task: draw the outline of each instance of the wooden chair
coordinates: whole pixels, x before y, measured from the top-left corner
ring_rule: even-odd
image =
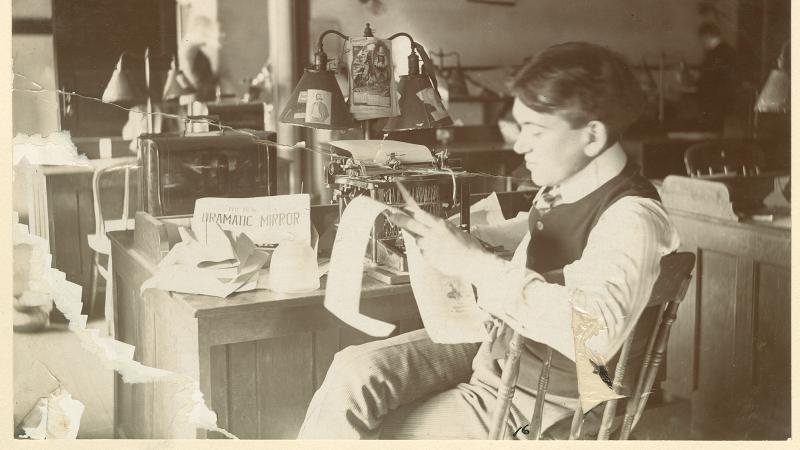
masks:
[[[113,291],[112,272],[110,249],[110,242],[105,233],[111,231],[134,229],[134,221],[131,217],[130,199],[131,195],[131,188],[136,182],[136,177],[131,174],[138,169],[135,157],[122,158],[117,162],[94,171],[92,183],[95,223],[95,233],[87,236],[88,243],[93,252],[93,263],[90,281],[91,287],[88,314],[91,314],[94,310],[98,285],[98,275],[106,280],[105,299],[105,309],[107,316],[110,314]],[[112,177],[120,173],[124,176],[121,190],[117,184],[110,182]],[[121,203],[121,213],[118,218],[110,219],[111,211],[118,211]],[[105,267],[101,264],[101,255],[107,255],[107,263]],[[113,323],[113,317],[106,317],[110,325]]]
[[[672,253],[662,258],[660,275],[654,285],[651,296],[645,309],[658,308],[655,327],[648,340],[643,363],[635,388],[628,400],[619,438],[623,440],[627,439],[643,413],[647,401],[666,351],[670,329],[676,317],[677,309],[687,291],[695,261],[695,255],[687,252]],[[497,401],[490,424],[489,439],[502,439],[506,429],[506,424],[519,373],[520,359],[525,338],[514,330],[510,343],[502,373]],[[612,383],[614,391],[620,392],[636,330],[634,326],[621,348]],[[609,440],[618,402],[615,398],[606,402],[597,440]],[[529,423],[529,433],[533,439],[538,439],[542,436],[541,424],[545,395],[537,395],[532,418]],[[548,349],[547,355],[539,377],[537,393],[546,393],[549,379],[552,349]],[[580,439],[584,418],[584,413],[579,406],[574,413],[569,438]]]
[[[747,141],[732,139],[720,139],[692,145],[684,152],[684,162],[688,176],[693,177],[715,175],[735,174],[745,176],[759,174],[765,166],[765,160],[762,150],[756,145]]]

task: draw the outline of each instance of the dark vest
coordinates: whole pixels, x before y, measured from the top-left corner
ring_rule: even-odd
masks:
[[[620,173],[591,193],[576,202],[558,205],[542,216],[534,207],[530,210],[529,220],[531,239],[527,251],[527,267],[543,275],[549,282],[564,285],[562,268],[581,257],[591,231],[605,210],[619,199],[630,196],[660,200],[657,191],[648,180],[639,175],[637,166],[629,162]],[[548,392],[574,398],[578,397],[576,367],[572,360],[554,350],[552,359],[551,376]],[[547,345],[526,339],[521,361],[521,367],[518,385],[522,390],[535,391],[542,363],[546,355]],[[638,373],[647,339],[647,335],[653,328],[643,323],[654,323],[657,311],[646,311],[639,322],[645,326],[638,326],[631,353],[630,377],[626,375],[626,384]],[[610,373],[613,377],[613,366],[616,360],[609,362]]]

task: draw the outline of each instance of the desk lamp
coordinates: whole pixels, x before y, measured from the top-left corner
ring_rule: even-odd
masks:
[[[303,75],[280,116],[280,121],[284,123],[319,129],[335,129],[339,130],[353,128],[358,125],[351,114],[336,80],[334,72],[327,68],[328,59],[323,49],[323,39],[330,34],[334,34],[347,41],[349,37],[335,30],[325,30],[318,39],[313,66],[305,69]],[[433,66],[423,48],[408,33],[398,32],[387,39],[392,40],[400,36],[406,36],[411,42],[411,52],[408,57],[409,65],[409,73],[400,77],[398,88],[400,115],[390,118],[383,131],[389,131],[428,128],[451,125],[452,122],[431,79]],[[322,91],[331,97],[331,107],[330,116],[324,121],[309,121],[306,112],[307,102],[313,101],[311,92]],[[368,22],[364,31],[364,37],[373,37],[373,32]],[[370,139],[368,121],[365,121],[365,139]],[[420,57],[418,53],[423,57],[423,74],[419,73]]]
[[[192,94],[196,91],[190,80],[186,76],[178,67],[174,56],[171,61],[171,65],[166,80],[162,96],[163,99],[168,101],[177,99],[184,95]]]
[[[408,58],[409,62],[409,73],[400,77],[398,89],[400,112],[399,116],[390,117],[383,129],[385,131],[394,131],[435,128],[452,125],[453,122],[444,106],[434,82],[432,63],[423,47],[412,40],[412,51]],[[415,52],[419,53],[423,61],[423,74],[419,70],[419,59]]]
[[[348,108],[335,77],[334,71],[328,69],[328,58],[323,49],[323,39],[329,34],[335,34],[346,40],[347,36],[335,30],[326,30],[319,37],[317,43],[317,50],[314,56],[314,66],[306,68],[298,84],[292,92],[286,105],[281,113],[280,120],[283,123],[319,129],[341,130],[355,127],[356,124]],[[317,122],[307,121],[306,110],[309,92],[317,93],[322,92],[331,96],[330,104],[331,110],[328,118],[323,122]]]
[[[135,105],[145,101],[147,118],[147,133],[152,134],[154,129],[153,118],[152,97],[150,91],[151,84],[150,49],[146,48],[144,55],[145,83],[144,89],[134,80],[135,76],[129,68],[125,58],[130,52],[125,52],[121,55],[102,96],[102,101],[108,103],[115,103],[131,105]],[[194,88],[182,71],[178,69],[176,61],[173,57],[162,94],[161,100],[172,100],[182,95],[193,93]]]

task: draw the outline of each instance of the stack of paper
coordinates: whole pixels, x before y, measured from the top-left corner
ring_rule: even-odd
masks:
[[[181,239],[159,264],[159,269],[156,275],[143,283],[141,290],[154,288],[176,292],[207,295],[219,297],[226,297],[232,293],[256,289],[258,283],[259,271],[269,258],[268,254],[256,249],[254,243],[244,234],[221,229],[218,225],[214,224],[206,229],[207,234],[204,242],[199,241],[191,231],[185,228],[179,228]]]
[[[39,134],[29,135],[18,133],[12,140],[13,165],[18,165],[24,158],[29,164],[36,165],[89,165],[87,156],[77,154],[77,148],[71,140],[69,132],[54,132],[45,137]]]

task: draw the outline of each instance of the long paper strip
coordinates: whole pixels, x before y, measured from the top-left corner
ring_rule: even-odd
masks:
[[[467,281],[441,274],[424,260],[412,236],[403,229],[403,234],[408,260],[410,281],[425,329],[433,342],[447,344],[482,342],[489,337],[483,322],[491,320],[490,316],[478,307],[471,284]]]
[[[364,196],[358,196],[349,203],[342,215],[335,238],[331,256],[324,306],[332,313],[349,325],[371,336],[386,337],[395,329],[394,325],[365,316],[359,312],[359,303],[363,276],[364,256],[372,227],[377,216],[388,209],[386,205]]]

